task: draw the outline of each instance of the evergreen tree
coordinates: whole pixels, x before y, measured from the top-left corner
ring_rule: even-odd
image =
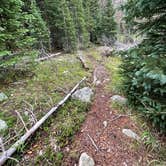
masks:
[[[26,9],[28,7],[28,18],[26,23],[27,23],[29,31],[30,36],[31,36],[36,39],[35,46],[35,48],[40,48],[45,46],[47,50],[50,50],[50,38],[49,40],[50,34],[46,24],[41,15],[39,8],[38,8],[35,0],[30,0],[32,1],[26,2],[25,1],[25,5]],[[26,3],[30,3],[28,4]],[[27,6],[29,5],[29,7]]]
[[[31,36],[27,36],[28,30],[24,25],[25,25],[25,20],[27,19],[27,15],[22,11],[24,4],[21,0],[11,0],[5,1],[7,0],[2,0],[0,4],[0,52],[0,67],[4,67],[6,66],[15,64],[19,58],[18,59],[18,55],[24,55],[24,50],[32,48],[30,47],[34,44],[34,40]]]
[[[97,27],[97,34],[98,38],[102,44],[112,44],[110,43],[114,42],[116,33],[116,23],[114,19],[114,14],[115,12],[112,4],[112,0],[107,0],[107,1],[106,5],[101,8],[101,9],[98,20]]]
[[[45,3],[44,4],[46,8],[45,12],[47,12],[44,14],[50,28],[52,40],[52,47],[53,49],[58,48],[63,49],[67,51],[71,51],[76,49],[76,45],[77,41],[76,36],[76,32],[73,19],[70,12],[68,5],[66,0],[44,0]]]
[[[99,19],[99,3],[98,1],[100,0],[84,0],[83,3],[84,8],[85,12],[85,16],[86,26],[89,33],[89,38],[90,42],[94,42],[93,43],[97,42],[97,26]]]
[[[143,41],[136,47],[128,51],[123,61],[123,74],[125,79],[124,84],[124,89],[129,99],[130,103],[134,105],[148,117],[152,120],[153,124],[157,126],[164,131],[166,131],[166,114],[165,116],[166,108],[166,100],[165,102],[166,94],[166,39],[166,1],[161,0],[155,1],[157,0],[146,1],[148,0],[128,0],[128,3],[124,7],[126,14],[126,20],[129,24],[133,26],[137,33],[141,33],[144,37]]]
[[[83,8],[83,4],[82,0],[70,0],[70,4],[69,2],[70,7],[72,10],[72,14],[74,21],[75,27],[77,34],[78,44],[80,44],[82,48],[87,47],[89,42],[89,34],[87,30],[87,26],[85,20],[86,22],[85,17],[85,12]]]

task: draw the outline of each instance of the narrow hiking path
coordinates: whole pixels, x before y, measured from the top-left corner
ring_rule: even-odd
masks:
[[[79,155],[84,152],[85,152],[95,160],[95,166],[118,166],[116,165],[122,166],[145,165],[147,155],[144,148],[140,146],[138,147],[134,147],[135,144],[137,144],[136,141],[128,137],[122,133],[122,129],[130,129],[137,133],[139,129],[133,121],[132,121],[128,115],[118,118],[121,113],[110,105],[110,98],[113,94],[105,90],[105,88],[109,81],[108,76],[109,74],[103,64],[107,62],[107,60],[104,56],[101,61],[96,61],[90,56],[89,56],[95,67],[94,72],[99,82],[96,86],[94,100],[88,113],[86,119],[81,128],[74,138],[74,142],[68,147],[70,149],[70,153],[67,153],[64,158],[64,165],[68,166],[72,166],[77,165],[79,159],[75,160],[75,155]],[[95,141],[95,145],[91,142]]]

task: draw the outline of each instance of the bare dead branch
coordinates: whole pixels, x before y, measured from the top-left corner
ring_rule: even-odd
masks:
[[[99,149],[96,144],[92,138],[88,133],[87,135],[95,148],[96,148],[97,151],[99,151]]]
[[[28,132],[28,128],[27,128],[25,123],[21,115],[18,111],[15,110],[15,111],[17,114],[23,125],[26,131]]]

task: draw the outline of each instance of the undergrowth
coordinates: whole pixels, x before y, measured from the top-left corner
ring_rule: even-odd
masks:
[[[0,119],[5,120],[9,126],[8,130],[2,133],[3,138],[4,142],[8,141],[8,138],[16,135],[16,134],[20,135],[26,131],[19,132],[23,129],[23,125],[17,115],[15,111],[16,110],[19,112],[27,125],[28,129],[34,124],[31,115],[30,111],[32,111],[35,115],[38,120],[50,109],[62,99],[74,86],[77,83],[85,76],[89,76],[88,72],[84,71],[79,60],[77,60],[76,55],[67,54],[48,61],[47,61],[36,64],[35,68],[31,68],[31,72],[34,73],[34,77],[28,77],[11,82],[9,85],[4,85],[2,82],[0,83],[1,91],[5,93],[9,98],[5,101],[0,103]],[[15,138],[7,143],[5,148],[7,148],[18,138]]]

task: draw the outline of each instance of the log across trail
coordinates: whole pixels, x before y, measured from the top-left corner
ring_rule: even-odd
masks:
[[[65,103],[75,91],[86,78],[85,76],[81,81],[77,83],[73,89],[67,94],[63,100],[62,100],[54,107],[43,117],[30,129],[17,141],[6,151],[4,151],[2,155],[0,157],[0,166],[4,164],[16,151],[20,145],[21,145],[35,132],[36,132],[39,127],[41,127],[42,123],[43,125],[44,123],[53,113],[57,111],[57,109]]]

